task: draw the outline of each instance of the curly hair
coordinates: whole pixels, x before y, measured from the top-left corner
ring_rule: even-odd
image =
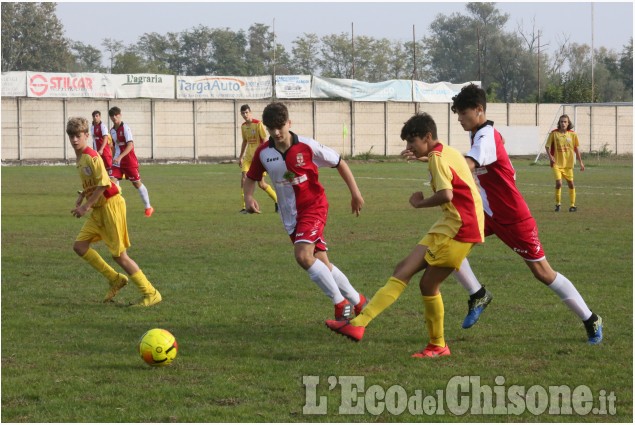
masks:
[[[456,113],[468,109],[472,109],[482,106],[484,111],[486,110],[486,94],[484,90],[476,85],[472,83],[470,85],[464,86],[458,94],[452,98],[453,103],[451,107],[452,112]]]
[[[84,133],[89,133],[89,124],[88,120],[82,117],[73,117],[68,120],[66,127],[66,132],[69,136]]]
[[[407,141],[409,138],[416,137],[424,138],[428,133],[431,133],[433,140],[437,140],[437,130],[436,123],[430,115],[424,112],[425,113],[418,113],[414,115],[404,123],[401,132],[401,139]]]
[[[266,106],[263,112],[262,116],[262,120],[264,124],[267,128],[275,129],[282,128],[286,123],[289,119],[289,113],[287,107],[283,103],[279,102],[273,102]]]

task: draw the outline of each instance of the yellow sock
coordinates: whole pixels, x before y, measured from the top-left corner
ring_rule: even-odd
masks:
[[[561,188],[557,189],[555,189],[555,197],[556,205],[560,205],[561,203]]]
[[[273,201],[277,203],[277,195],[274,189],[269,185],[265,190],[268,195]]]
[[[430,338],[430,343],[444,348],[446,344],[444,337],[444,304],[440,293],[434,296],[422,296],[424,307],[424,316],[426,325]]]
[[[138,270],[137,272],[130,276],[131,279],[139,289],[143,295],[150,295],[154,293],[155,289],[142,271],[143,270]]]
[[[109,264],[105,262],[98,252],[91,248],[89,248],[85,255],[81,257],[86,261],[95,269],[99,272],[110,281],[111,281],[117,278],[118,274]]]
[[[244,199],[244,191],[242,187],[241,188],[241,195],[242,205],[242,209],[245,209],[246,207]]]
[[[394,277],[391,277],[384,286],[380,288],[363,310],[356,318],[351,321],[351,325],[365,327],[377,316],[397,300],[407,285],[406,283]]]
[[[575,206],[576,196],[576,191],[574,187],[573,189],[569,189],[570,206]]]

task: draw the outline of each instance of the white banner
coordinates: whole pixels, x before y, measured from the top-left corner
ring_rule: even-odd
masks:
[[[473,83],[480,87],[481,81],[476,81],[457,84],[444,82],[434,83],[426,83],[419,81],[414,81],[414,102],[431,103],[451,103],[454,96],[459,93],[462,87]]]
[[[339,97],[355,101],[387,101],[408,102],[412,101],[412,86],[410,80],[391,80],[383,82],[374,83],[370,83],[349,79],[323,78],[314,76],[311,92],[312,97],[317,98],[328,98]]]
[[[311,75],[280,75],[275,77],[275,87],[276,97],[281,98],[311,98]]]
[[[273,97],[272,76],[239,77],[218,76],[177,76],[176,81],[177,99],[260,99]]]
[[[110,82],[115,89],[115,96],[118,98],[148,98],[171,99],[175,99],[175,77],[171,75],[147,74],[105,74],[105,76]]]
[[[21,71],[19,72],[3,72],[1,82],[1,95],[11,97],[22,97],[26,96],[27,75],[26,71]]]
[[[51,73],[33,72],[27,71],[27,96],[41,98],[57,97],[76,98],[82,97],[99,98],[115,98],[115,92],[111,82],[107,79],[107,74],[89,73]]]

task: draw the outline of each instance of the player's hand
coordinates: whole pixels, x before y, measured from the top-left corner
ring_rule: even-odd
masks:
[[[119,166],[120,164],[120,158],[118,157],[114,158],[113,159],[113,165]]]
[[[421,203],[423,202],[425,198],[424,197],[423,192],[416,192],[411,195],[411,196],[409,200],[410,204],[415,208],[420,208],[422,207]]]
[[[256,213],[259,214],[261,213],[260,208],[258,203],[255,199],[251,198],[249,199],[245,199],[245,207],[246,211],[250,214]]]
[[[585,171],[585,167],[583,163],[580,163],[580,171]]]
[[[71,214],[77,218],[79,218],[86,214],[89,210],[90,209],[85,206],[87,205],[81,205],[71,210]]]
[[[243,160],[241,157],[238,161],[238,164],[241,169],[243,164]]]
[[[408,161],[416,160],[424,162],[428,162],[428,157],[426,156],[420,157],[422,158],[417,158],[413,151],[409,150],[410,149],[406,149],[401,152],[401,156]]]
[[[357,218],[360,215],[362,207],[364,204],[364,200],[361,195],[361,194],[358,193],[353,196],[351,201],[351,205],[352,213],[356,214]]]

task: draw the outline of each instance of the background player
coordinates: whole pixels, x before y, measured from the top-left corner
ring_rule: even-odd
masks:
[[[136,263],[128,255],[126,250],[130,245],[127,228],[126,211],[126,204],[118,185],[111,182],[106,172],[105,167],[97,152],[88,146],[89,136],[89,124],[85,118],[70,118],[67,124],[66,131],[77,158],[76,165],[83,188],[70,214],[79,218],[91,212],[77,237],[73,247],[74,251],[108,280],[110,288],[103,301],[110,302],[127,283],[128,279],[125,275],[118,273],[91,247],[91,243],[103,240],[117,263],[123,268],[144,296],[133,306],[149,306],[159,303],[162,299],[161,295],[148,280]]]
[[[579,141],[576,133],[572,130],[573,126],[568,115],[559,116],[558,128],[553,130],[549,136],[545,147],[555,178],[555,200],[556,202],[555,211],[559,213],[561,205],[561,199],[562,177],[566,178],[569,189],[569,195],[570,203],[569,212],[577,212],[577,207],[575,206],[576,198],[576,192],[573,179],[574,159],[574,153],[580,165],[580,172],[585,170],[579,150]]]
[[[352,212],[359,216],[364,201],[351,171],[346,162],[333,150],[320,144],[312,139],[297,135],[289,130],[291,125],[287,108],[283,103],[270,103],[263,111],[263,122],[271,136],[268,141],[260,145],[256,151],[245,182],[244,193],[246,208],[249,213],[259,213],[260,207],[253,197],[256,181],[261,180],[265,170],[269,173],[277,194],[282,222],[294,245],[294,253],[296,261],[308,274],[310,278],[333,301],[336,319],[340,319],[352,315],[352,305],[356,314],[361,311],[366,301],[365,297],[354,289],[345,274],[328,260],[326,243],[323,234],[328,212],[328,203],[323,186],[318,181],[319,173],[318,168],[325,166],[336,168],[350,191]]]
[[[133,135],[129,126],[122,121],[121,109],[117,107],[112,107],[109,111],[110,118],[113,122],[113,128],[109,131],[114,142],[115,151],[113,159],[113,163],[112,176],[119,181],[124,177],[129,180],[138,191],[145,208],[145,216],[149,217],[153,214],[154,210],[150,203],[149,195],[147,189],[141,181],[139,170],[139,164],[134,149]]]
[[[241,168],[241,194],[242,208],[239,213],[246,214],[244,199],[244,185],[247,173],[249,169],[255,152],[258,146],[267,139],[266,131],[261,121],[253,118],[249,105],[245,104],[240,107],[241,115],[245,122],[241,126],[242,140],[243,140],[239,157],[239,165]],[[275,212],[278,212],[277,196],[275,191],[265,182],[264,175],[262,180],[258,181],[258,186],[267,193],[270,198],[274,201]]]
[[[90,129],[90,133],[93,139],[93,149],[98,152],[104,162],[104,164],[109,176],[112,174],[112,162],[111,139],[107,126],[101,119],[101,115],[100,111],[96,110],[92,114],[93,121]]]
[[[434,357],[451,355],[444,338],[444,306],[439,289],[441,284],[452,271],[459,268],[463,259],[467,256],[474,244],[484,241],[484,223],[482,201],[470,171],[462,155],[456,149],[443,145],[437,138],[437,129],[434,120],[427,114],[416,114],[403,125],[400,138],[407,141],[407,150],[417,158],[428,156],[433,195],[425,199],[422,192],[415,192],[410,198],[410,204],[416,208],[427,208],[440,206],[443,214],[414,249],[397,265],[391,278],[373,297],[360,315],[351,321],[326,320],[326,325],[331,329],[356,341],[361,340],[368,324],[399,297],[412,277],[421,270],[425,269],[420,282],[420,289],[424,306],[424,318],[431,342],[421,351],[411,357]]]
[[[502,137],[486,117],[486,96],[485,91],[473,84],[464,87],[453,99],[452,111],[458,114],[458,119],[464,130],[469,131],[471,148],[466,157],[469,167],[473,171],[482,195],[485,212],[485,236],[495,235],[515,252],[521,256],[535,277],[557,294],[567,307],[583,321],[590,344],[599,344],[602,339],[602,318],[591,311],[573,284],[563,275],[553,270],[546,259],[544,251],[539,239],[537,225],[525,201],[515,184],[515,171],[505,149]],[[478,282],[466,258],[455,276],[470,294],[469,310],[463,324],[463,328],[469,328],[475,324],[483,310],[492,299],[491,294]]]

